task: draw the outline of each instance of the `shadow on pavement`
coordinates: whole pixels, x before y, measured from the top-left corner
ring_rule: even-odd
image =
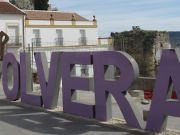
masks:
[[[36,133],[38,135],[40,134],[57,135],[85,135],[132,135],[132,133],[128,133],[127,131],[114,129],[112,128],[104,127],[94,124],[90,122],[74,120],[66,119],[56,116],[58,115],[49,114],[45,112],[36,111],[29,108],[25,108],[12,105],[13,104],[6,102],[8,103],[2,102],[0,99],[0,125],[1,127],[1,123],[6,123],[9,125],[11,125],[21,129],[22,130],[27,130],[30,132]]]

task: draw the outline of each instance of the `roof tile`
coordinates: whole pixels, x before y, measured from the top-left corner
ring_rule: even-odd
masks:
[[[9,2],[1,1],[0,2],[0,14],[26,14],[24,12],[10,3]]]
[[[26,14],[27,15],[26,18],[30,20],[50,20],[50,18],[52,18],[57,21],[70,21],[72,20],[72,16],[74,16],[76,21],[89,21],[89,20],[81,16],[76,13],[71,13],[56,11],[48,11],[32,10],[24,10],[24,11]]]

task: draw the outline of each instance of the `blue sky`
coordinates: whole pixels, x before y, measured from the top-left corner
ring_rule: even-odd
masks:
[[[137,25],[141,27],[142,29],[155,30],[178,31],[180,31],[180,0],[50,0],[50,3],[54,6],[55,6],[61,11],[76,12],[85,17],[89,19],[90,19],[94,18],[91,16],[96,15],[98,22],[99,33],[100,37],[109,36],[111,32],[120,32],[126,30],[130,30],[132,26],[136,26]]]

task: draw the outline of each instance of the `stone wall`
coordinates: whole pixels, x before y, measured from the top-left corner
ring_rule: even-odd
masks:
[[[114,49],[119,51],[124,51],[128,53],[132,56],[134,57],[134,58],[137,62],[139,66],[140,72],[140,76],[147,77],[155,77],[156,75],[159,64],[159,63],[161,56],[162,49],[165,49],[170,48],[169,36],[168,32],[164,31],[158,31],[154,30],[154,31],[147,30],[143,30],[138,27],[132,27],[134,28],[130,31],[126,31],[119,33],[112,33],[111,35],[113,39],[113,43]]]

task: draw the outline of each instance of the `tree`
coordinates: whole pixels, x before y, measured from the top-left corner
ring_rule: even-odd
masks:
[[[34,1],[32,0],[9,0],[9,2],[10,2],[16,6],[21,9],[33,10],[34,8]]]
[[[34,2],[35,6],[35,10],[48,10],[49,4],[48,5],[49,0],[35,0]]]

